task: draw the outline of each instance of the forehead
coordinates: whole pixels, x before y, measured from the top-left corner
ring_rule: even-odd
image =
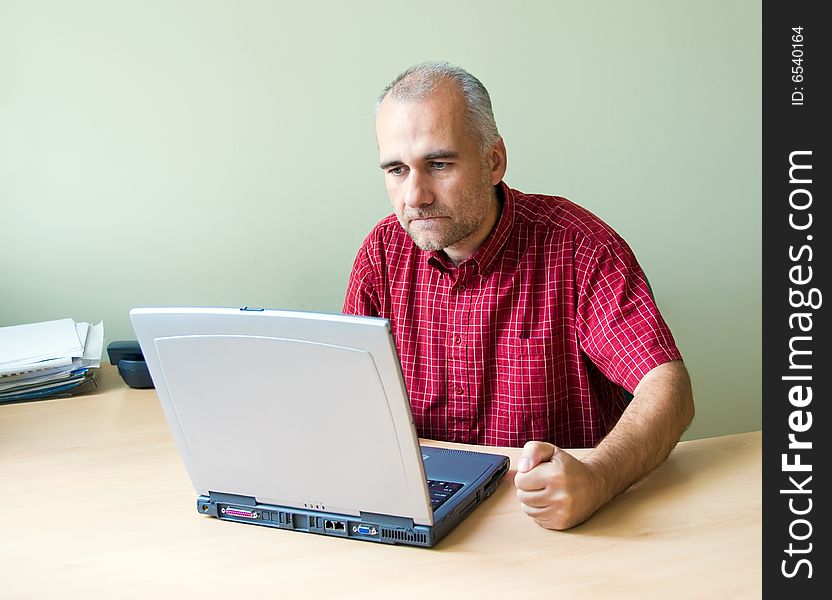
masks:
[[[441,83],[425,97],[417,100],[395,98],[389,95],[382,101],[376,119],[376,136],[382,161],[395,159],[403,160],[413,155],[420,155],[441,149],[461,151],[474,141],[466,126],[466,104],[461,91],[453,84]]]

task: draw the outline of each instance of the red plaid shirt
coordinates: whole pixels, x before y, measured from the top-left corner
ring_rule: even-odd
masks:
[[[632,392],[644,374],[660,364],[682,358],[653,300],[642,271],[628,245],[596,216],[562,197],[523,194],[501,183],[502,211],[496,227],[473,255],[455,267],[443,252],[428,252],[418,249],[392,214],[380,222],[367,236],[354,262],[343,313],[384,317],[390,320],[419,436],[428,438],[486,445],[521,446],[528,440],[547,441],[563,447],[592,447],[612,429],[626,406],[621,387]]]

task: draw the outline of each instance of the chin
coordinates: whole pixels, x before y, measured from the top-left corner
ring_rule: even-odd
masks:
[[[435,241],[431,240],[419,239],[411,236],[416,246],[425,251],[433,252],[438,251],[444,249],[445,246],[440,244]]]
[[[416,246],[425,251],[435,251],[443,249],[445,245],[440,245],[441,240],[437,240],[436,236],[432,236],[423,231],[414,231],[410,228],[405,230],[414,242]]]

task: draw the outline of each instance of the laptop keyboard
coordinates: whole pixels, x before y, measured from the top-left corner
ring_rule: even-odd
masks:
[[[455,493],[464,486],[460,483],[431,480],[427,480],[429,491],[432,510],[435,511],[451,497]]]

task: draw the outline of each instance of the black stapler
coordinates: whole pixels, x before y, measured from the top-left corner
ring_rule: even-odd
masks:
[[[108,356],[111,364],[117,366],[120,375],[129,387],[142,389],[155,388],[138,342],[134,340],[111,342],[107,347]]]

